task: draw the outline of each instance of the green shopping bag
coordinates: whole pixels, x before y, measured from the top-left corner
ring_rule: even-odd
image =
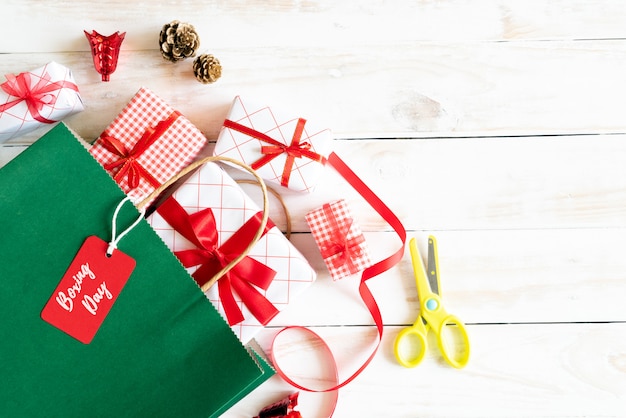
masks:
[[[226,323],[166,246],[143,219],[120,240],[112,256],[129,257],[107,269],[95,272],[95,263],[73,264],[88,237],[107,243],[112,237],[113,214],[118,207],[117,231],[131,225],[140,215],[132,204],[119,205],[126,196],[64,124],[59,124],[0,170],[0,338],[0,417],[217,417],[274,373],[266,363],[243,347]],[[80,312],[99,318],[96,322],[78,326],[71,319]],[[119,289],[108,288],[110,276],[129,276]],[[61,325],[51,322],[44,309],[54,309]],[[87,285],[100,280],[99,292],[87,291]]]

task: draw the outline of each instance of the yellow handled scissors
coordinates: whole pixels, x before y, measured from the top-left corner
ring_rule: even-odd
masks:
[[[414,237],[410,240],[409,245],[418,294],[420,309],[420,314],[414,324],[402,330],[397,336],[394,343],[394,354],[399,363],[406,367],[415,367],[421,362],[427,350],[427,332],[432,329],[436,335],[440,352],[447,363],[456,368],[462,368],[468,363],[470,352],[470,345],[468,336],[465,326],[458,317],[447,313],[443,306],[439,288],[438,263],[436,240],[431,235],[428,240],[428,275],[425,268]]]

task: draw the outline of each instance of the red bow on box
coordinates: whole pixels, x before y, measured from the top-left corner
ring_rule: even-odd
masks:
[[[264,156],[252,164],[251,167],[256,170],[268,163],[281,154],[286,153],[287,155],[281,179],[281,186],[288,187],[290,177],[295,159],[305,157],[317,162],[325,164],[326,160],[323,156],[311,150],[311,144],[307,142],[300,142],[306,121],[305,119],[299,118],[289,146],[272,138],[267,135],[233,121],[226,119],[224,123],[224,127],[232,129],[249,136],[270,144],[272,146],[262,146],[261,151]]]
[[[337,255],[339,255],[330,262],[336,268],[347,264],[350,272],[355,272],[358,270],[354,264],[354,260],[362,256],[363,251],[361,245],[365,240],[364,235],[359,235],[350,239],[347,238],[354,220],[350,217],[343,226],[340,226],[336,218],[331,209],[330,204],[327,203],[322,206],[324,214],[328,221],[330,226],[330,239],[321,247],[321,254],[324,259]]]
[[[200,286],[206,283],[224,267],[243,252],[258,230],[261,224],[262,212],[258,212],[218,248],[218,233],[213,212],[208,208],[189,215],[172,196],[157,208],[158,213],[178,232],[198,248],[174,252],[184,266],[189,267],[200,266],[192,276]],[[277,308],[270,303],[254,286],[267,290],[277,272],[251,257],[246,257],[218,281],[218,291],[228,321],[231,326],[243,321],[244,317],[233,295],[234,289],[242,301],[260,323],[266,325],[278,312]],[[263,234],[267,233],[274,225],[269,220]]]
[[[160,182],[141,165],[137,160],[146,150],[170,128],[181,114],[175,110],[168,118],[159,122],[154,128],[148,127],[142,136],[130,150],[119,140],[109,135],[105,131],[99,140],[100,144],[109,151],[119,156],[118,160],[104,165],[105,169],[110,171],[121,165],[121,167],[114,177],[115,181],[119,183],[124,176],[127,176],[127,182],[130,190],[137,188],[142,177],[154,187],[160,186]]]
[[[11,96],[18,98],[0,106],[1,113],[23,101],[26,103],[29,112],[36,121],[49,124],[57,122],[41,116],[40,112],[44,106],[54,106],[58,97],[52,93],[63,88],[68,88],[78,92],[78,87],[73,83],[65,81],[50,82],[51,76],[45,72],[40,78],[35,85],[31,87],[31,73],[25,72],[14,76],[10,74],[6,75],[7,81],[0,85],[1,89]]]

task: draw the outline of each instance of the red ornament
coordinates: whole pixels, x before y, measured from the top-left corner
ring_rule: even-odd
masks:
[[[258,415],[253,418],[302,418],[301,414],[293,409],[297,406],[297,403],[299,392],[296,392],[283,399],[279,401],[267,406],[260,411]]]
[[[93,30],[92,33],[84,32],[90,44],[95,68],[98,73],[102,75],[102,81],[109,81],[109,77],[116,69],[121,44],[124,39],[126,33],[115,32],[114,34],[108,36],[104,36]]]

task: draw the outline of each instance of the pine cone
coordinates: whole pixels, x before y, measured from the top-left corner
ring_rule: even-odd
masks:
[[[174,62],[190,57],[194,56],[200,44],[199,37],[193,25],[176,20],[164,25],[160,33],[159,40],[161,53],[164,59]]]
[[[195,59],[193,63],[193,71],[196,78],[201,82],[206,84],[216,82],[221,76],[222,68],[220,63],[218,59],[212,55],[208,54],[202,54]]]

